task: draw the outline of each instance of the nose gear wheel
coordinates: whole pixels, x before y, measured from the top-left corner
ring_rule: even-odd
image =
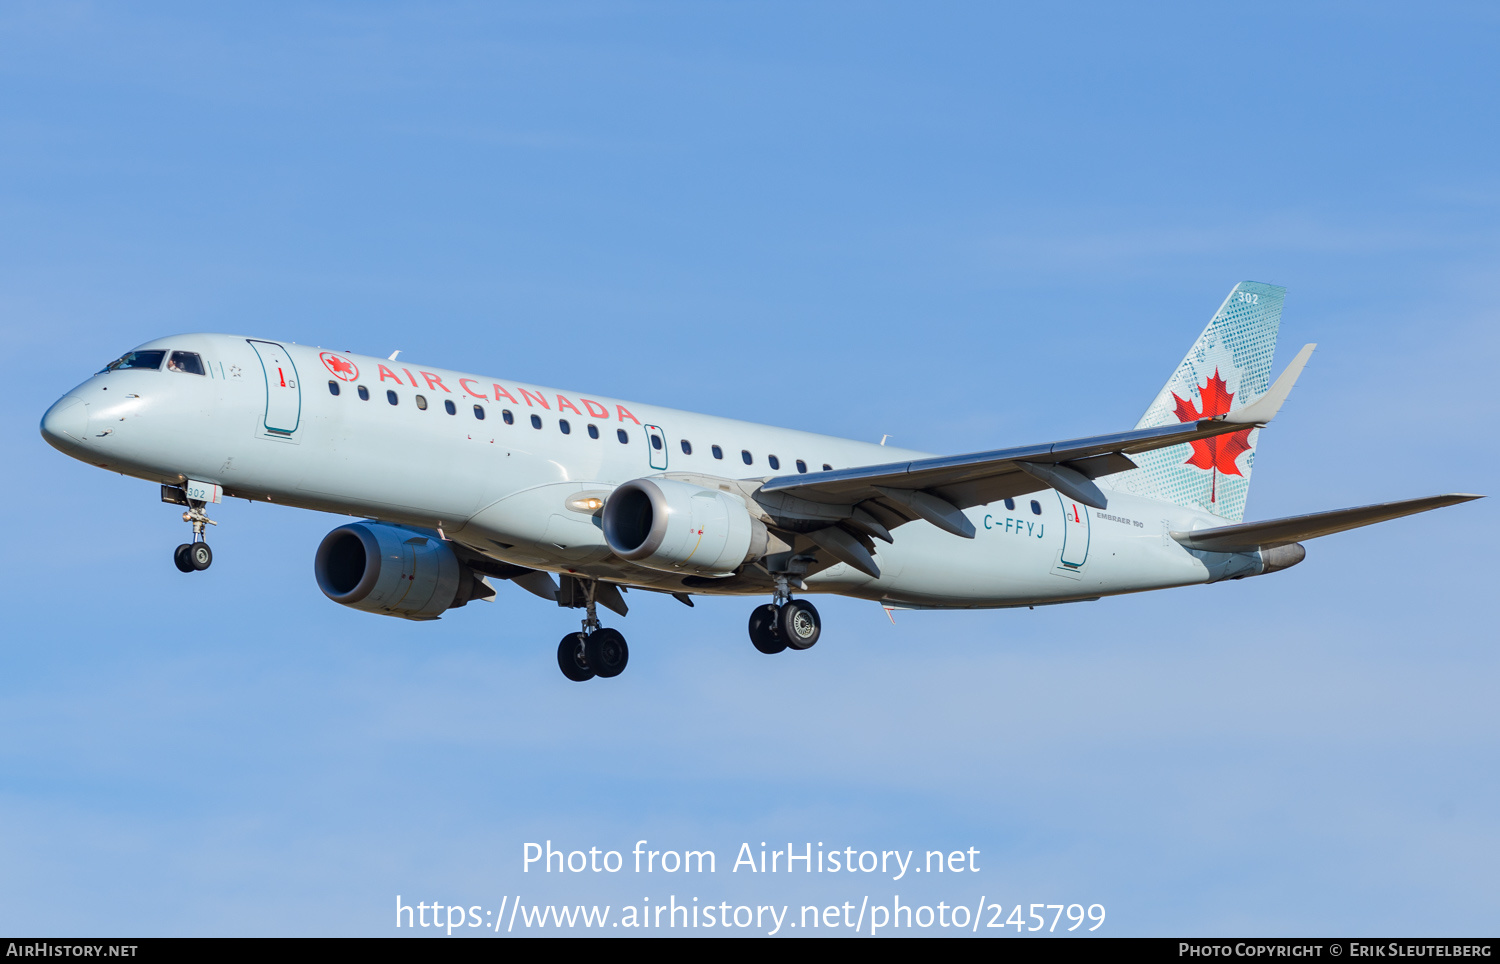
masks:
[[[177,568],[184,573],[207,570],[211,566],[213,559],[212,551],[205,541],[205,526],[217,524],[206,515],[204,502],[182,498],[178,489],[179,494],[176,500],[180,504],[188,504],[188,511],[182,513],[182,520],[192,525],[193,537],[191,542],[180,545],[174,550],[173,561]],[[173,487],[163,486],[164,501],[167,497],[166,493]]]

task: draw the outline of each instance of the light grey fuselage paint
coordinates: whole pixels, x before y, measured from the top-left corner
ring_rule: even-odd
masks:
[[[814,473],[823,463],[842,468],[926,457],[913,451],[459,372],[244,336],[191,334],[158,339],[140,348],[199,352],[211,375],[131,369],[97,374],[68,393],[45,416],[42,430],[54,446],[79,460],[140,478],[174,484],[191,479],[223,485],[226,495],[432,528],[517,565],[681,591],[680,577],[630,564],[612,555],[595,518],[566,507],[579,493],[606,492],[629,480],[670,471],[727,479],[782,476],[801,459]],[[1212,562],[1165,537],[1163,526],[1184,531],[1219,521],[1190,509],[1112,491],[1107,519],[1047,490],[1014,499],[1014,510],[998,503],[967,509],[977,537],[964,540],[918,520],[898,528],[894,545],[877,543],[878,579],[840,563],[808,577],[807,588],[914,606],[984,608],[1055,602],[1210,581]],[[762,588],[694,586],[694,593],[761,594]],[[558,419],[569,419],[571,432],[561,433]],[[774,454],[782,469],[768,468]]]

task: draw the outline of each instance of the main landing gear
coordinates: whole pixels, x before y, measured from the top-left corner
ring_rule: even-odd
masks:
[[[179,570],[185,573],[209,569],[213,559],[213,552],[204,540],[205,526],[209,524],[217,525],[204,512],[204,503],[193,500],[186,500],[190,510],[182,514],[183,521],[192,523],[194,541],[178,546],[174,552],[174,563]]]
[[[811,648],[820,638],[821,622],[818,612],[810,602],[789,598],[789,588],[785,576],[778,576],[774,602],[757,607],[751,613],[748,629],[751,641],[757,650],[766,654],[775,654],[787,649],[804,650]]]
[[[601,627],[597,620],[593,581],[587,584],[586,616],[581,631],[564,636],[558,646],[558,663],[563,675],[574,682],[582,682],[594,678],[613,678],[623,672],[628,662],[629,652],[625,638],[617,630]]]

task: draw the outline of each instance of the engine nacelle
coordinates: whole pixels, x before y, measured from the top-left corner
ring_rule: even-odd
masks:
[[[436,619],[445,610],[465,605],[470,599],[494,595],[492,591],[458,559],[452,548],[433,532],[370,521],[342,525],[324,537],[315,556],[315,575],[320,588],[330,600],[364,611],[416,620]]]
[[[700,575],[728,575],[745,562],[764,553],[768,539],[766,527],[752,515],[743,500],[732,494],[674,480],[658,478],[633,480],[618,487],[606,500],[601,526],[611,550],[622,558],[659,571]]]

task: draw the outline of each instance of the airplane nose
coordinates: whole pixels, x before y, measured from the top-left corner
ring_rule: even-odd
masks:
[[[75,445],[84,441],[88,433],[88,407],[79,396],[68,395],[58,400],[45,414],[41,423],[41,433],[53,446]]]

